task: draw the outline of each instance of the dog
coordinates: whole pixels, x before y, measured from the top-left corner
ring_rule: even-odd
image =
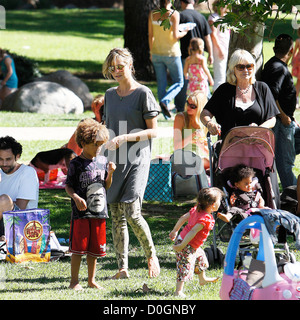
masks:
[[[63,173],[66,175],[69,167],[70,161],[77,156],[72,149],[65,148],[61,148],[47,151],[43,151],[36,154],[34,158],[31,160],[29,165],[33,166],[37,172],[41,169],[44,173],[44,184],[48,183],[50,179],[50,170],[61,168]]]

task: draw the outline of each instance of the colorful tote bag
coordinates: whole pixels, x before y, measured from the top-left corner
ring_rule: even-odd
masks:
[[[5,229],[6,245],[7,252],[6,256],[6,260],[13,263],[20,263],[29,261],[38,262],[49,262],[51,254],[50,245],[50,211],[46,209],[26,209],[28,210],[10,211],[4,212],[3,216]]]
[[[151,161],[149,175],[147,184],[144,196],[144,200],[160,201],[165,202],[172,202],[173,200],[172,182],[171,171],[171,162],[160,159],[153,159]]]

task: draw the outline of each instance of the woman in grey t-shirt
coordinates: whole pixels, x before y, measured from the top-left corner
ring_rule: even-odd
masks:
[[[112,218],[112,226],[113,240],[117,256],[119,271],[113,278],[128,278],[128,250],[129,238],[127,226],[127,222],[129,223],[142,246],[148,259],[149,277],[155,277],[159,275],[160,269],[149,226],[141,214],[141,206],[147,182],[151,157],[151,139],[157,136],[157,116],[159,112],[159,108],[150,89],[136,82],[133,76],[134,72],[132,56],[128,49],[114,48],[109,53],[103,66],[103,73],[106,78],[117,80],[119,86],[108,89],[105,95],[104,112],[104,121],[110,133],[110,140],[106,145],[109,162],[113,159],[117,167],[114,173],[112,185],[107,195],[107,199],[109,204]]]

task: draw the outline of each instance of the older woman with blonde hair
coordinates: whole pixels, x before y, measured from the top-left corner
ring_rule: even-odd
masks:
[[[174,133],[173,137],[174,145],[174,151],[181,149],[185,151],[191,151],[198,155],[202,158],[205,169],[209,168],[209,154],[207,146],[206,136],[207,132],[207,128],[203,126],[200,120],[200,115],[207,101],[206,94],[205,92],[198,90],[189,95],[185,107],[185,111],[177,114],[174,120]]]
[[[207,128],[212,135],[220,134],[222,139],[231,128],[238,126],[256,125],[268,128],[272,128],[276,122],[276,117],[279,113],[276,103],[268,86],[264,82],[256,81],[255,74],[256,68],[255,59],[248,51],[241,49],[237,49],[231,56],[228,64],[227,77],[227,82],[219,86],[205,106],[200,117],[202,122]],[[216,120],[216,123],[212,121],[214,116]]]

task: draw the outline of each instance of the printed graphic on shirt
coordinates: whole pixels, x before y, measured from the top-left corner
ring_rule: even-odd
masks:
[[[107,174],[107,161],[105,157],[98,157],[92,160],[88,160],[77,157],[71,161],[69,169],[66,183],[74,189],[79,196],[86,200],[87,210],[83,211],[78,210],[74,201],[71,199],[73,217],[74,219],[81,218],[108,218],[108,214],[106,197],[105,182]]]

